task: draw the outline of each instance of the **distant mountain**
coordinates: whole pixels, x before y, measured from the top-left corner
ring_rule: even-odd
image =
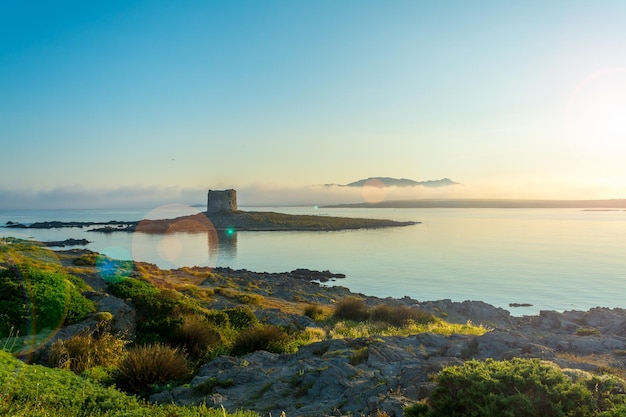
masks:
[[[388,177],[371,177],[366,179],[362,179],[342,186],[353,187],[361,187],[371,181],[378,181],[385,186],[406,187],[420,186],[436,188],[437,187],[443,187],[457,185],[461,184],[446,178],[437,180],[415,181],[410,179],[400,178],[400,179]]]

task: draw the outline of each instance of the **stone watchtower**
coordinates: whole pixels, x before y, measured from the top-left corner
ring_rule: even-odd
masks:
[[[226,190],[209,190],[208,193],[207,214],[211,214],[224,211],[231,212],[237,210],[237,205],[236,190],[232,189]]]

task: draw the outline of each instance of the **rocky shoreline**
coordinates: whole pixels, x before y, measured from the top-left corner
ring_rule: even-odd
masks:
[[[153,265],[138,263],[137,268],[153,282],[171,286],[185,282],[216,293],[207,307],[217,309],[241,305],[227,292],[218,289],[227,288],[263,297],[265,306],[252,306],[260,322],[298,330],[318,328],[318,323],[303,314],[301,306],[313,303],[332,307],[335,302],[346,297],[361,297],[369,307],[382,304],[420,308],[451,323],[482,325],[489,330],[484,335],[419,333],[406,336],[377,336],[325,340],[302,347],[294,354],[277,354],[261,351],[239,357],[220,356],[201,367],[189,384],[153,394],[149,400],[157,403],[196,404],[224,407],[229,411],[252,409],[263,415],[314,416],[376,415],[379,411],[391,416],[401,416],[403,408],[426,398],[435,386],[435,375],[446,366],[457,365],[471,359],[539,358],[554,363],[576,377],[590,373],[610,373],[623,376],[626,369],[626,310],[597,307],[587,311],[543,311],[535,316],[514,317],[508,311],[480,301],[455,302],[450,300],[420,301],[406,297],[398,299],[373,297],[352,292],[345,287],[320,285],[320,276],[336,279],[329,271],[296,270],[283,273],[270,273],[224,268],[186,268],[164,271]],[[106,293],[106,285],[95,271],[82,276],[94,290],[91,296],[101,311],[110,311],[115,318],[112,326],[119,331],[131,332],[137,322],[132,304]],[[63,262],[68,264],[86,250],[57,251]],[[90,324],[82,323],[60,331],[57,337],[66,337]]]
[[[469,359],[485,359],[538,358],[552,362],[577,377],[595,372],[608,372],[621,375],[626,365],[626,310],[618,309],[596,308],[586,311],[555,312],[546,310],[537,316],[513,317],[506,311],[478,301],[455,302],[444,300],[421,303],[411,299],[385,300],[368,297],[369,303],[392,302],[417,306],[437,314],[446,313],[448,320],[461,322],[469,320],[489,326],[492,330],[481,336],[422,333],[406,337],[390,336],[327,340],[303,347],[295,354],[276,354],[260,351],[241,357],[219,357],[202,367],[189,385],[152,395],[151,400],[158,403],[195,404],[208,403],[232,411],[242,408],[258,410],[264,415],[291,415],[314,416],[374,415],[379,411],[391,416],[402,416],[402,409],[427,397],[435,387],[434,375],[445,367],[460,364]],[[293,326],[314,325],[292,317],[279,320],[273,315],[274,323]],[[209,394],[198,394],[199,389],[210,382],[216,385]],[[270,317],[261,315],[260,319],[268,321]],[[354,359],[360,352],[366,352],[358,359]]]

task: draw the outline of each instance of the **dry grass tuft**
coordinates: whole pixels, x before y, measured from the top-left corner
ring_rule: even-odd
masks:
[[[58,340],[51,345],[49,357],[48,361],[51,366],[70,370],[77,374],[81,373],[88,369],[98,366],[116,366],[128,341],[120,337],[114,336],[107,332],[96,337],[87,331],[78,334],[67,340]]]
[[[365,302],[361,299],[354,297],[346,297],[338,302],[335,306],[333,316],[338,319],[343,320],[366,321],[369,317],[369,313]]]
[[[179,349],[160,344],[154,344],[135,347],[129,350],[127,354],[119,364],[116,379],[119,386],[127,391],[138,393],[143,391],[155,384],[160,384],[171,381],[179,381],[188,377],[190,372],[187,361],[183,353]]]

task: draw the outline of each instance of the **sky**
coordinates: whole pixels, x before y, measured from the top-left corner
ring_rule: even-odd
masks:
[[[459,1],[306,0],[226,1],[50,1],[4,0],[0,8],[0,209],[55,208],[84,208],[165,203],[204,203],[207,189],[237,188],[240,205],[362,201],[365,194],[320,184],[343,184],[374,176],[432,180],[448,177],[464,185],[440,190],[389,190],[385,198],[626,198],[626,2],[621,0]]]

